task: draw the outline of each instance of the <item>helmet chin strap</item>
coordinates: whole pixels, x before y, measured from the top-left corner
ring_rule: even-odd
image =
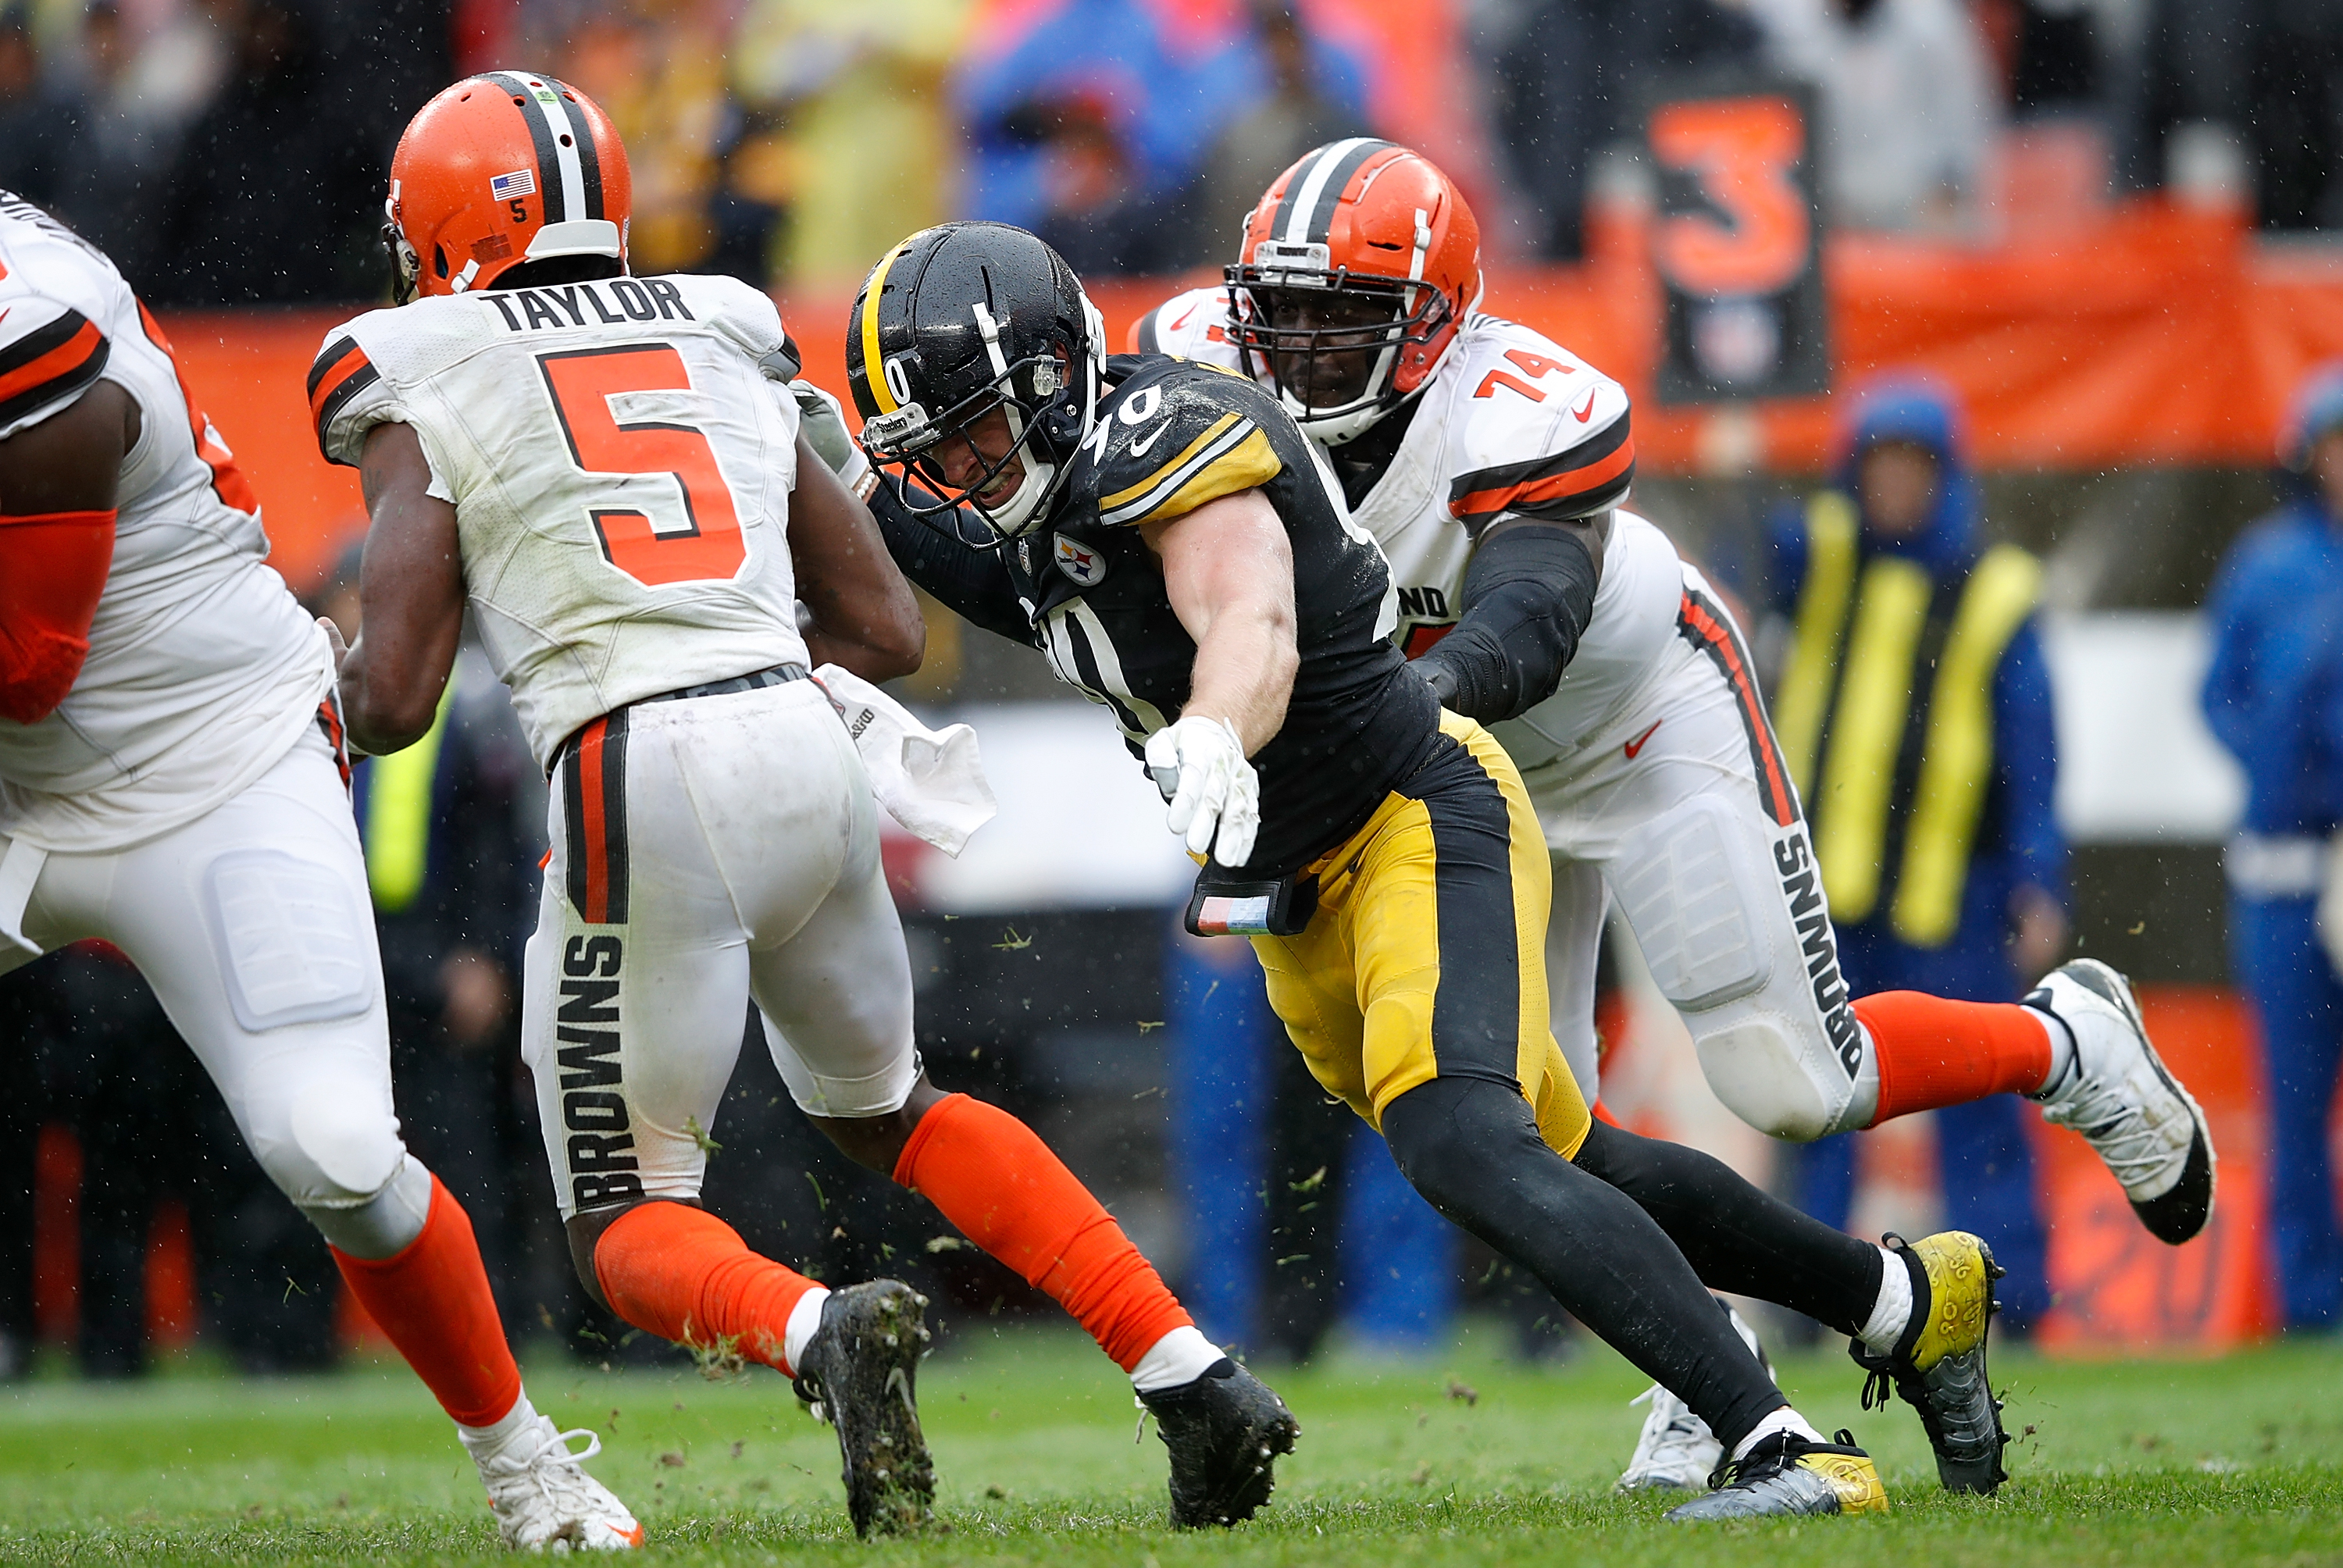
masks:
[[[997,507],[976,503],[990,525],[1005,538],[1014,538],[1027,531],[1049,492],[1056,472],[1056,465],[1035,461],[1031,447],[1027,447],[1022,459],[1024,475],[1016,489]],[[1009,424],[1013,451],[1022,442],[1026,424],[1013,401],[1002,406]]]

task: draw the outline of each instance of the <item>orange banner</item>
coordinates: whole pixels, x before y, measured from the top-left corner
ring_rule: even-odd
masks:
[[[2207,1232],[2177,1249],[2158,1242],[2140,1226],[2114,1177],[2077,1133],[2037,1124],[2036,1148],[2056,1305],[2039,1332],[2044,1349],[2077,1356],[2122,1356],[2148,1349],[2215,1351],[2268,1337],[2278,1323],[2264,1182],[2266,1147],[2259,1045],[2249,1006],[2235,992],[2206,987],[2141,986],[2138,1000],[2160,1056],[2198,1101],[2210,1124],[2217,1159],[2217,1203]]]
[[[1882,369],[1924,368],[1944,378],[1966,399],[1977,460],[1987,468],[2091,469],[2132,464],[2258,466],[2269,462],[2277,424],[2293,386],[2312,365],[2343,355],[2343,260],[2264,246],[2235,218],[2141,202],[2096,227],[1988,249],[1883,237],[1835,236],[1825,253],[1836,387]],[[1826,464],[1835,408],[1833,397],[1781,401],[1722,422],[1713,409],[1660,409],[1649,397],[1658,353],[1660,297],[1644,223],[1614,212],[1591,225],[1591,259],[1577,267],[1493,271],[1484,308],[1533,325],[1624,382],[1637,401],[1635,441],[1644,472],[1684,474],[1738,461],[1775,470],[1814,471]],[[311,359],[337,312],[175,313],[166,319],[190,380],[261,495],[280,568],[297,587],[309,586],[363,523],[355,476],[325,465],[309,431],[303,387]],[[826,293],[784,300],[783,310],[816,381],[843,395],[843,329],[851,297]],[[1094,291],[1118,349],[1133,318],[1183,283],[1101,280]]]

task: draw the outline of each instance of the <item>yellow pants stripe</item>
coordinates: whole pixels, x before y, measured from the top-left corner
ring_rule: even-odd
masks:
[[[1269,999],[1319,1082],[1375,1126],[1391,1102],[1436,1076],[1479,1076],[1514,1083],[1531,1102],[1545,1142],[1569,1159],[1588,1133],[1589,1112],[1550,1030],[1544,951],[1552,870],[1543,835],[1515,768],[1497,743],[1473,721],[1443,713],[1442,731],[1458,745],[1389,795],[1365,826],[1309,869],[1321,883],[1317,914],[1301,936],[1252,939],[1267,976]]]

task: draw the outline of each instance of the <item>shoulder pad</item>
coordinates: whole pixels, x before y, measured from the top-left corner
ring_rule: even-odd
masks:
[[[107,337],[83,312],[65,303],[28,290],[9,291],[5,311],[0,311],[0,439],[37,423],[70,406],[103,373],[111,351]]]
[[[1117,528],[1174,518],[1221,497],[1265,484],[1283,470],[1264,427],[1264,420],[1285,416],[1252,381],[1217,367],[1164,357],[1115,357],[1109,370],[1128,372],[1101,404],[1096,423],[1076,460],[1075,497],[1095,507],[1099,525]]]
[[[1232,306],[1224,286],[1191,290],[1175,296],[1140,318],[1132,331],[1133,346],[1138,352],[1165,354],[1232,369],[1241,369],[1240,352],[1228,329]]]
[[[354,467],[359,464],[367,434],[377,425],[397,417],[395,402],[366,345],[379,336],[392,312],[376,310],[330,330],[307,377],[307,392],[313,427],[322,454],[330,462]]]
[[[1449,417],[1445,461],[1451,513],[1475,535],[1503,514],[1563,521],[1598,514],[1625,499],[1634,472],[1629,400],[1619,384],[1529,328],[1494,317],[1476,315],[1443,370],[1453,378],[1447,398]]]
[[[795,378],[803,367],[803,357],[786,328],[770,296],[730,276],[679,276],[672,281],[689,286],[685,297],[723,335],[746,349],[768,378],[785,383]]]

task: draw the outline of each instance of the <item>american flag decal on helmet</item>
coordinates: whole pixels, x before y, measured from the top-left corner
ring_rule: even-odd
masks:
[[[493,199],[503,201],[535,194],[537,186],[534,172],[526,168],[494,176],[490,182]]]

